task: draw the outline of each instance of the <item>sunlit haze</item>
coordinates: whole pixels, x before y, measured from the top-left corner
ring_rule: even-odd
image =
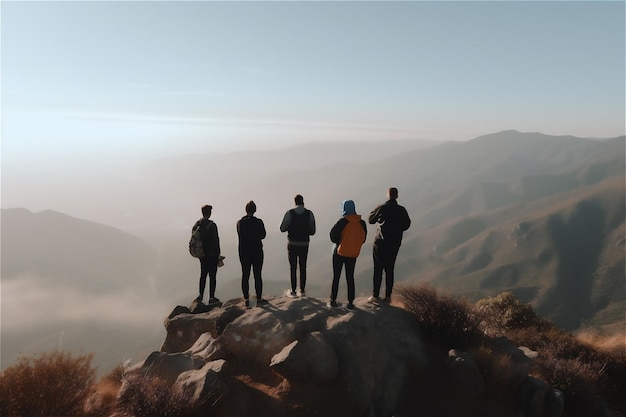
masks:
[[[102,161],[101,157],[142,158],[183,153],[284,147],[291,143],[320,140],[360,140],[411,139],[461,140],[504,129],[582,136],[616,136],[624,132],[624,2],[123,2],[2,2],[2,135],[3,169],[10,170],[30,161]]]
[[[445,238],[452,223],[465,216],[484,215],[485,223],[472,219],[457,230],[467,240],[492,227],[494,240],[459,253],[476,255],[476,261],[467,260],[477,278],[454,283],[455,290],[488,294],[478,276],[492,258],[482,247],[493,247],[493,263],[510,261],[498,249],[509,248],[511,228],[532,216],[538,225],[548,213],[567,217],[565,202],[585,200],[576,191],[606,203],[606,217],[619,219],[624,160],[614,160],[625,132],[625,1],[572,1],[1,1],[1,149],[3,229],[2,333],[4,365],[18,353],[70,345],[107,356],[107,367],[134,349],[159,349],[164,318],[177,305],[186,305],[197,296],[199,262],[188,254],[189,233],[204,204],[211,204],[226,260],[218,275],[218,297],[226,300],[241,296],[241,270],[238,258],[236,224],[249,200],[254,200],[267,229],[263,275],[267,296],[280,295],[289,282],[285,235],[278,228],[296,193],[304,195],[307,208],[315,212],[318,233],[311,240],[309,297],[328,296],[332,245],[327,235],[341,213],[340,202],[352,198],[363,217],[385,200],[388,186],[396,186],[413,222],[399,256],[399,276],[424,278],[428,261],[432,276],[447,284],[452,278],[437,269],[450,264],[433,260],[446,244],[451,251],[463,242]],[[367,240],[356,268],[358,296],[369,295],[372,264],[371,245],[376,228],[370,225]],[[553,299],[543,298],[545,284],[533,281],[547,270],[519,269],[531,278],[516,285],[542,289],[533,300],[553,306]],[[24,236],[22,230],[35,224],[48,234]],[[546,236],[544,253],[555,253]],[[608,237],[606,247],[619,248]],[[616,292],[609,286],[598,294]]]

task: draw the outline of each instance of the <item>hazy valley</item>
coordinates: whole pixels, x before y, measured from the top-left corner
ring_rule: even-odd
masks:
[[[299,192],[316,217],[318,229],[310,244],[308,296],[326,299],[330,290],[330,228],[340,216],[340,202],[349,198],[355,200],[358,213],[365,215],[384,200],[387,187],[396,185],[400,191],[399,202],[407,208],[413,222],[404,239],[395,271],[398,281],[427,282],[473,301],[509,290],[567,332],[587,327],[610,333],[624,332],[625,137],[597,140],[505,131],[463,142],[427,143],[406,141],[365,144],[311,144],[278,151],[176,156],[101,176],[28,185],[33,195],[55,195],[49,207],[55,211],[14,208],[2,210],[2,368],[9,366],[19,352],[45,351],[59,347],[96,352],[96,361],[105,371],[128,357],[135,361],[159,346],[164,337],[163,320],[175,305],[188,305],[196,295],[199,266],[186,250],[191,226],[200,215],[200,205],[207,203],[214,205],[213,217],[219,228],[226,265],[219,270],[217,295],[223,300],[240,297],[240,273],[236,247],[235,223],[244,213],[244,203],[253,198],[266,227],[264,276],[265,294],[279,295],[288,285],[286,237],[277,230],[284,212],[293,206],[293,196]],[[371,290],[371,245],[375,228],[369,226],[367,243],[357,263],[357,295],[368,295]],[[346,297],[342,284],[339,297]]]

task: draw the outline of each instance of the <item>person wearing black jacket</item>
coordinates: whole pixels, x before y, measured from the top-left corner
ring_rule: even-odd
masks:
[[[201,269],[199,285],[199,295],[196,300],[201,302],[203,298],[206,285],[207,274],[209,278],[209,304],[219,303],[221,301],[215,297],[217,268],[221,253],[219,236],[217,226],[214,222],[209,219],[212,213],[212,205],[206,205],[201,208],[203,217],[200,221],[201,240],[205,256],[200,259]]]
[[[254,201],[249,201],[245,206],[246,215],[237,221],[236,227],[239,239],[238,249],[239,253],[239,257],[242,269],[242,281],[241,285],[246,307],[250,307],[249,300],[249,284],[250,270],[252,269],[255,283],[256,301],[258,305],[267,303],[262,297],[263,286],[261,273],[264,257],[262,239],[266,238],[266,230],[262,220],[253,216],[257,208]]]
[[[368,220],[370,224],[376,224],[377,228],[374,240],[373,249],[374,272],[373,273],[373,291],[372,295],[369,299],[370,302],[378,302],[380,291],[382,283],[383,270],[385,274],[385,301],[390,301],[394,283],[394,273],[395,263],[402,239],[403,233],[410,227],[411,221],[405,208],[397,203],[398,193],[398,189],[394,187],[388,188],[388,199],[384,204],[377,206],[370,214]]]

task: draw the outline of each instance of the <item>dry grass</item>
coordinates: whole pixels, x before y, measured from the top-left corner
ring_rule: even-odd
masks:
[[[189,400],[180,393],[171,389],[171,385],[159,378],[155,377],[146,377],[139,375],[130,375],[125,378],[126,389],[120,397],[118,403],[117,411],[126,416],[139,417],[186,417],[193,416],[197,411],[197,404],[191,404]]]
[[[503,335],[519,346],[526,346],[538,352],[538,356],[532,363],[530,372],[565,393],[565,415],[570,416],[592,416],[613,414],[626,416],[626,406],[623,400],[626,383],[626,357],[624,349],[607,340],[595,339],[595,344],[589,343],[562,331],[548,321],[537,316],[528,305],[520,303],[510,293],[486,300],[482,300],[476,304],[482,306],[481,311],[492,309],[486,316],[485,324],[491,334]],[[604,349],[598,349],[599,344]]]
[[[86,399],[92,391],[95,380],[95,369],[91,365],[93,355],[80,355],[76,357],[64,352],[53,352],[31,357],[20,357],[15,365],[6,369],[0,376],[0,413],[3,417],[46,416],[59,416],[68,417],[85,415],[83,407]]]
[[[117,397],[122,383],[125,367],[120,364],[107,375],[101,378],[96,385],[94,390],[85,403],[85,413],[86,417],[107,417],[112,415],[117,405]]]
[[[576,338],[582,343],[588,345],[597,350],[603,352],[612,356],[619,360],[626,361],[626,334],[622,333],[613,335],[600,334],[591,330],[586,330],[576,334]]]
[[[461,300],[437,293],[435,289],[428,285],[412,286],[401,286],[396,293],[405,309],[415,314],[425,336],[431,338],[443,348],[464,348],[472,353],[484,376],[489,396],[496,398],[514,398],[517,389],[529,373],[562,391],[566,397],[564,416],[626,416],[626,405],[623,400],[626,383],[626,350],[623,339],[581,335],[577,337],[562,331],[551,323],[536,314],[530,305],[521,302],[511,293],[505,293],[483,300],[471,305]],[[529,364],[518,363],[505,352],[498,352],[486,347],[490,339],[503,336],[510,340],[514,346],[525,346],[538,352],[538,356]]]

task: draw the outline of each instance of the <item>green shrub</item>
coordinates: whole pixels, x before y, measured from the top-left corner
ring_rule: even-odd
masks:
[[[496,336],[505,331],[516,329],[523,329],[533,327],[543,330],[552,327],[551,323],[543,319],[537,315],[529,304],[523,303],[519,300],[510,292],[504,292],[494,297],[480,300],[476,303],[476,307],[483,318],[482,328],[488,334],[492,336]]]
[[[426,284],[415,286],[406,286],[398,285],[396,295],[406,310],[412,313],[416,316],[421,329],[425,334],[432,337],[442,344],[459,348],[470,346],[478,341],[483,335],[477,330],[482,320],[477,310],[469,303],[448,295],[440,294],[431,286]]]
[[[86,399],[92,391],[95,378],[95,369],[91,365],[93,355],[80,355],[74,358],[70,353],[62,352],[54,352],[31,357],[20,357],[15,365],[8,368],[0,374],[0,413],[3,417],[60,416],[67,417],[84,415],[83,407]]]

